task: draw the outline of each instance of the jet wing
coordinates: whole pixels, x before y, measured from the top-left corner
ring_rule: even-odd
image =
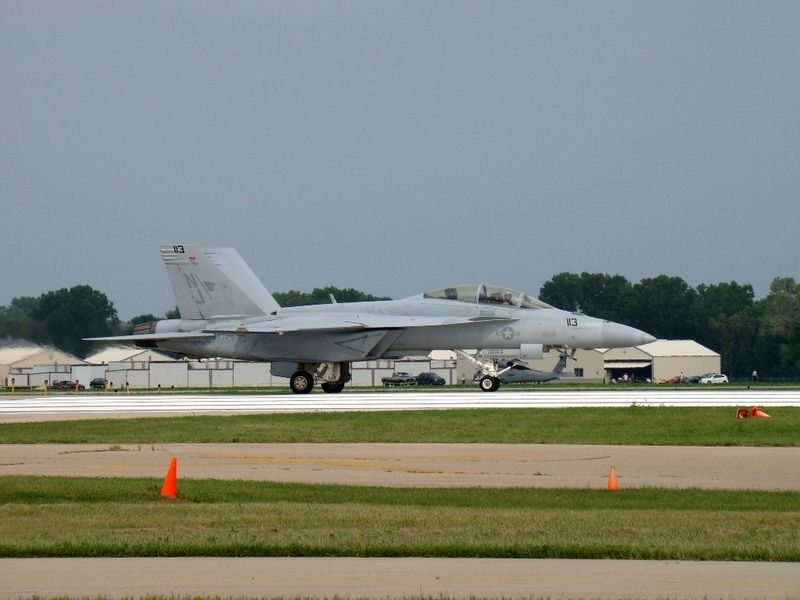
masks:
[[[360,315],[294,315],[242,324],[234,328],[207,328],[204,332],[230,332],[242,334],[268,334],[279,335],[302,332],[347,331],[402,329],[416,327],[428,327],[461,325],[478,322],[493,321],[511,322],[517,319],[501,317],[481,317],[465,318],[366,314]]]
[[[179,339],[196,339],[213,337],[218,333],[281,335],[291,333],[337,332],[376,330],[394,330],[415,327],[442,327],[489,321],[498,321],[511,322],[517,319],[502,317],[474,317],[470,318],[363,314],[364,315],[329,315],[310,314],[277,317],[233,326],[229,323],[224,326],[212,326],[201,330],[185,332],[170,332],[89,338],[84,338],[85,341],[135,342],[161,341]]]

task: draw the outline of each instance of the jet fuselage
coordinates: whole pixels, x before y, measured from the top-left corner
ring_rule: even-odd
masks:
[[[294,315],[308,317],[323,322],[330,320],[361,322],[365,315],[416,317],[467,318],[475,321],[412,327],[383,328],[356,332],[324,331],[275,334],[243,335],[231,331],[258,322],[270,321],[270,317],[193,322],[191,326],[211,332],[218,330],[214,337],[160,340],[154,344],[157,348],[203,357],[228,357],[252,360],[332,361],[363,360],[417,353],[428,353],[432,349],[467,348],[496,348],[515,349],[524,344],[579,348],[594,348],[634,346],[652,341],[652,337],[634,328],[585,315],[572,313],[551,307],[531,309],[497,306],[485,306],[427,298],[420,295],[403,300],[348,303],[282,308],[272,318],[278,321]],[[385,343],[371,346],[371,342],[381,335]]]

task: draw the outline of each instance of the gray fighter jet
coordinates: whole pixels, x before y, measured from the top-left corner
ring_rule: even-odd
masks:
[[[553,347],[560,348],[630,347],[654,341],[647,333],[621,324],[560,310],[527,295],[505,287],[482,284],[456,285],[398,300],[329,304],[282,308],[233,248],[202,248],[186,244],[161,246],[161,255],[167,269],[182,319],[170,319],[136,325],[133,335],[87,339],[99,341],[132,342],[139,346],[156,348],[193,357],[221,357],[270,362],[273,375],[288,377],[293,393],[309,393],[317,382],[325,392],[338,393],[350,379],[350,362],[424,354],[436,349]],[[490,367],[479,385],[486,391],[496,391],[500,381]]]

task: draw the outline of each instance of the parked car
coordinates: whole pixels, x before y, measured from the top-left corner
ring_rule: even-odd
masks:
[[[89,387],[93,389],[104,389],[106,385],[106,380],[102,378],[95,378],[90,381]]]
[[[709,374],[700,378],[700,384],[706,384],[729,383],[728,377],[724,374]]]
[[[416,385],[416,380],[413,376],[406,372],[394,372],[391,376],[382,378],[381,381],[384,386],[405,386]]]
[[[74,390],[76,386],[76,383],[68,380],[62,380],[60,381],[53,381],[50,385],[50,389],[67,389]],[[84,390],[85,386],[82,384],[78,384],[79,390]]]
[[[437,374],[432,372],[428,372],[426,373],[422,373],[416,376],[416,385],[443,385],[446,383],[444,378]]]

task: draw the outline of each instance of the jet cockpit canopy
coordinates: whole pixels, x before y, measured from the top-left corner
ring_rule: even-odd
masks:
[[[423,293],[423,298],[430,298],[483,304],[502,305],[519,308],[532,309],[553,308],[546,303],[523,292],[506,287],[486,284],[462,284]]]

